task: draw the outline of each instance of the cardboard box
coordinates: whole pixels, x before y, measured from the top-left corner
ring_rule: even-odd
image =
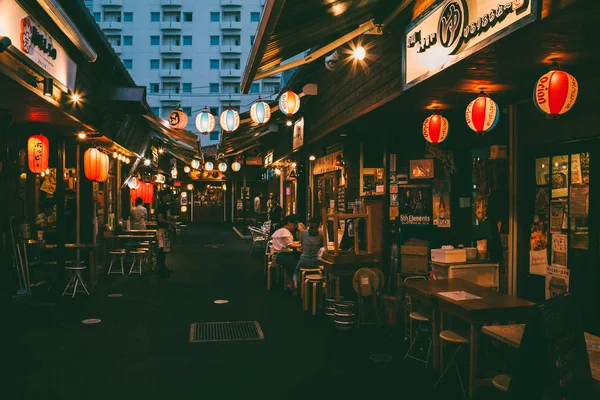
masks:
[[[427,274],[429,267],[429,242],[421,240],[417,240],[411,239],[400,247],[401,258],[400,256],[401,271],[402,273],[413,274]]]
[[[507,146],[505,145],[492,145],[490,148],[490,159],[506,159],[507,157]]]

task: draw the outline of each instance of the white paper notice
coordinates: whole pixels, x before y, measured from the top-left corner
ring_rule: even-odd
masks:
[[[542,249],[544,250],[532,251],[529,252],[530,256],[530,273],[537,275],[546,275],[548,264],[548,260],[547,249]]]
[[[473,294],[463,291],[455,291],[451,292],[439,292],[438,294],[442,296],[446,297],[452,300],[458,301],[469,300],[482,299],[482,298]]]

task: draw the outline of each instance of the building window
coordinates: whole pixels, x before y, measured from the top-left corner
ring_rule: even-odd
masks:
[[[149,86],[150,93],[154,94],[159,93],[159,84],[157,83],[150,83]]]
[[[192,44],[192,36],[183,36],[183,45],[186,46],[191,46]]]
[[[151,59],[153,60],[150,60],[150,69],[153,70],[158,70],[160,67],[160,60],[155,59]]]
[[[192,84],[190,83],[183,83],[182,86],[182,92],[185,93],[192,93]]]
[[[159,46],[160,42],[160,36],[151,36],[150,38],[150,42],[151,46]]]
[[[210,15],[210,21],[213,22],[219,22],[220,20],[220,13],[218,12],[211,12]]]
[[[160,22],[160,12],[151,12],[151,22]]]
[[[218,70],[219,68],[220,63],[218,59],[211,59],[210,62],[210,69],[213,70]]]
[[[133,12],[124,12],[123,14],[123,18],[124,22],[133,22]]]
[[[101,12],[95,12],[93,13],[95,21],[97,22],[101,22]]]
[[[151,110],[156,116],[159,116],[160,114],[160,107],[152,107]]]
[[[219,83],[210,83],[210,93],[219,93],[220,89],[219,88]]]
[[[213,46],[219,46],[220,42],[220,36],[210,36],[210,45]]]
[[[123,62],[124,65],[127,70],[132,70],[133,60],[131,59],[124,59]]]
[[[219,107],[210,107],[210,113],[214,116],[219,117]]]
[[[133,37],[131,36],[123,36],[123,44],[126,46],[132,46],[133,42]]]
[[[192,107],[182,107],[182,111],[189,117],[191,117],[192,111]],[[191,121],[191,118],[188,120]]]
[[[183,21],[186,22],[193,22],[193,13],[191,12],[184,12],[183,15]]]
[[[255,39],[255,35],[251,35],[250,38],[250,45],[252,46],[254,43]]]
[[[260,84],[258,83],[253,83],[251,86],[250,93],[251,93],[255,94],[260,93]]]
[[[210,132],[210,140],[213,141],[218,141],[219,139],[219,132],[218,132],[212,131],[214,132]]]
[[[251,22],[259,22],[260,20],[260,13],[258,12],[251,12],[250,14],[250,18]]]
[[[191,70],[192,68],[192,60],[190,59],[184,59],[183,62],[183,69],[186,70]]]

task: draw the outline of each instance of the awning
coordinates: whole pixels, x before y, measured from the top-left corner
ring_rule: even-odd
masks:
[[[267,0],[264,7],[262,17],[258,27],[255,42],[250,53],[241,84],[243,93],[248,93],[252,83],[258,73],[278,65],[301,53],[317,46],[321,46],[333,41],[373,19],[379,22],[388,17],[399,4],[410,3],[404,0],[399,3],[387,0]]]
[[[152,133],[155,138],[164,144],[166,150],[175,157],[187,163],[191,162],[195,158],[201,158],[202,156],[200,137],[189,131],[171,128],[167,125],[166,121],[153,115],[145,114],[144,117],[148,128]]]

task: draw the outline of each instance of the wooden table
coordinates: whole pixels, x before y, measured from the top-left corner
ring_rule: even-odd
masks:
[[[439,332],[443,330],[443,312],[469,323],[470,327],[470,351],[469,394],[471,399],[476,399],[477,371],[477,354],[480,330],[483,324],[505,320],[525,320],[535,304],[515,297],[502,294],[492,289],[479,286],[461,279],[445,279],[443,280],[436,280],[405,282],[404,284],[410,295],[414,295],[419,299],[432,305],[434,310],[433,321],[433,338],[439,337]],[[439,293],[462,291],[482,298],[469,300],[454,300]],[[434,357],[439,357],[439,368],[443,363],[443,351],[438,340],[434,344]],[[439,312],[434,311],[437,305]]]
[[[509,325],[505,325],[485,326],[480,330],[485,334],[504,343],[513,348],[519,348],[524,332],[525,324],[513,324]],[[586,342],[592,375],[595,385],[600,385],[600,337],[588,333],[584,333]]]

